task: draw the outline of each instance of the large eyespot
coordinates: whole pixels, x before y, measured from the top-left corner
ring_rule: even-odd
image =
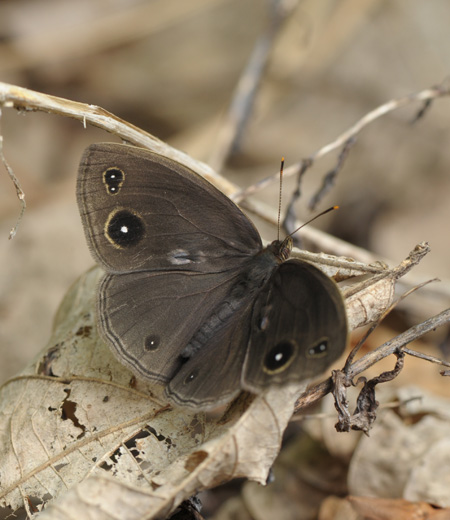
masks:
[[[123,171],[116,167],[112,167],[103,172],[103,181],[105,185],[107,193],[111,195],[116,195],[120,190],[123,184],[125,177],[125,175]]]
[[[327,338],[323,338],[314,345],[308,348],[308,349],[306,353],[307,357],[314,358],[318,358],[322,357],[326,355],[328,351],[328,340]]]
[[[136,213],[129,210],[118,210],[111,213],[105,225],[105,235],[110,242],[115,246],[119,248],[125,248],[137,245],[143,238],[145,230],[144,223],[141,217]]]
[[[144,349],[147,351],[156,351],[158,348],[160,344],[160,337],[157,335],[154,334],[147,336],[144,341]]]
[[[296,349],[295,345],[291,341],[284,340],[277,344],[269,351],[265,357],[264,362],[263,368],[267,373],[272,374],[280,372],[285,370],[292,362],[294,358]]]

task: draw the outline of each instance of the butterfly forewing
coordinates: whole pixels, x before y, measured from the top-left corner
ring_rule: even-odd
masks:
[[[88,243],[93,254],[108,272],[127,272],[143,270],[182,270],[201,272],[219,272],[234,268],[261,249],[261,241],[258,233],[249,219],[223,194],[197,174],[177,162],[145,150],[130,146],[104,143],[92,145],[86,150],[80,163],[77,192],[79,207]]]

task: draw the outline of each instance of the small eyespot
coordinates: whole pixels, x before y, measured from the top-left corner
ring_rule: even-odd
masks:
[[[107,169],[103,174],[103,181],[105,185],[107,193],[111,195],[116,195],[120,190],[123,184],[125,176],[123,171],[115,167]]]
[[[264,370],[269,373],[276,373],[285,370],[291,363],[294,358],[295,350],[295,346],[292,342],[288,341],[282,341],[272,348],[267,354],[264,360]]]
[[[105,226],[105,235],[112,244],[120,248],[132,247],[138,244],[143,238],[145,231],[144,224],[142,218],[135,213],[128,210],[120,210],[111,214]]]
[[[327,354],[328,348],[328,340],[326,339],[321,339],[317,344],[309,348],[307,352],[307,356],[316,358],[318,357],[322,357]]]
[[[184,384],[188,384],[195,380],[197,378],[198,374],[198,370],[196,369],[195,369],[185,378],[184,383]]]
[[[156,351],[158,348],[160,344],[160,337],[157,335],[150,335],[145,338],[144,343],[144,349],[147,351]]]

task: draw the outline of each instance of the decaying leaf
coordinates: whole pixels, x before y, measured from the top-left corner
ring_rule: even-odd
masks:
[[[303,389],[294,386],[271,390],[257,397],[243,394],[226,412],[214,418],[171,408],[161,400],[160,389],[136,379],[118,363],[97,335],[93,314],[95,289],[102,272],[96,267],[82,277],[66,296],[57,315],[54,332],[47,348],[23,373],[5,383],[0,392],[3,419],[0,424],[0,507],[9,512],[39,510],[52,502],[43,514],[43,518],[151,518],[164,516],[183,500],[198,491],[237,477],[246,477],[263,483],[279,450],[282,434],[291,415],[296,398]]]
[[[243,394],[225,411],[214,416],[172,408],[163,400],[161,387],[138,380],[116,360],[98,335],[94,317],[96,285],[103,272],[95,267],[79,279],[66,296],[56,316],[54,332],[46,349],[21,374],[5,383],[0,390],[1,409],[4,419],[0,425],[0,506],[8,513],[22,514],[45,510],[40,515],[45,518],[70,518],[69,513],[78,517],[134,519],[164,517],[186,498],[199,491],[241,476],[265,484],[270,468],[279,451],[283,432],[292,414],[294,403],[306,385],[272,388],[257,397]],[[360,303],[373,301],[372,284],[366,284],[353,293]],[[392,298],[393,282],[389,281],[378,298],[386,307]],[[348,309],[350,325],[360,321],[351,305]],[[370,322],[385,309],[378,306],[376,313],[364,312]]]

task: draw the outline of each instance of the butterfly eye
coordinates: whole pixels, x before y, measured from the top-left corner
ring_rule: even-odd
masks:
[[[144,349],[147,351],[153,351],[157,350],[160,344],[160,337],[157,335],[150,335],[145,338],[144,343]]]
[[[327,339],[321,339],[316,345],[309,348],[307,352],[307,356],[316,358],[318,357],[322,357],[327,353],[328,349],[328,343]]]
[[[111,195],[115,195],[119,192],[124,180],[125,176],[123,171],[117,168],[113,167],[114,168],[108,168],[103,174],[103,181],[106,187],[107,193]]]
[[[279,343],[269,351],[264,360],[264,370],[269,373],[276,373],[285,370],[291,363],[294,358],[295,350],[295,346],[292,342],[288,341],[283,341]]]
[[[105,234],[109,241],[115,246],[119,248],[124,248],[134,246],[140,242],[144,235],[144,223],[140,216],[135,213],[128,210],[120,210],[110,214],[110,216],[105,225]]]

